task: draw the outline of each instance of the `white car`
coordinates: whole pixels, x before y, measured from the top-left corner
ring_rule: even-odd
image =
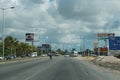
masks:
[[[4,58],[0,56],[0,60],[3,60]]]
[[[48,55],[43,54],[40,56],[45,57]]]
[[[63,56],[65,57],[69,57],[69,55],[67,54],[65,55]]]

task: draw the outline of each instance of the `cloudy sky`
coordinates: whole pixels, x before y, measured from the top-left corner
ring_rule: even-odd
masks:
[[[50,43],[55,46],[53,47],[58,47],[69,48],[76,47],[79,49],[83,44],[85,40],[86,46],[88,48],[93,47],[93,41],[95,41],[97,32],[98,33],[107,32],[114,32],[118,37],[120,34],[120,0],[0,0],[0,8],[7,8],[12,6],[16,6],[15,7],[14,9],[6,9],[5,12],[5,36],[9,35],[14,37],[21,41],[25,41],[25,33],[34,32],[35,34],[35,39],[41,41],[34,44],[39,45],[42,43]],[[3,22],[2,15],[3,17],[2,10],[0,12],[0,35],[2,35],[2,24]]]

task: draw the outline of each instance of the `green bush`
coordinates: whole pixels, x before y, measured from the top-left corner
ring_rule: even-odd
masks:
[[[120,58],[120,54],[117,54],[113,56],[116,56],[114,57]]]

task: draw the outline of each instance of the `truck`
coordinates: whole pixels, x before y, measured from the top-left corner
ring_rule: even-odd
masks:
[[[70,57],[77,57],[78,56],[78,52],[77,51],[73,51],[70,53]]]
[[[38,56],[37,52],[33,52],[29,54],[29,57],[37,57]]]

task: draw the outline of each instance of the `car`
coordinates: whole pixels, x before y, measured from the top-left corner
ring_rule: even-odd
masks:
[[[43,57],[44,57],[48,56],[45,54],[40,55]]]
[[[23,58],[28,56],[24,54],[20,56]]]
[[[77,57],[78,55],[78,53],[70,53],[70,57]]]
[[[0,58],[0,60],[3,60],[4,59],[1,55]]]
[[[97,55],[95,54],[90,54],[92,55],[90,56],[97,57]]]
[[[55,54],[55,56],[59,56],[59,54]]]
[[[31,55],[31,57],[37,57],[38,55],[38,53],[37,52],[33,52]]]
[[[7,57],[6,55],[6,60],[16,59],[15,58],[17,57],[13,55],[8,55]]]
[[[65,54],[64,57],[69,57],[69,55],[67,54]]]

